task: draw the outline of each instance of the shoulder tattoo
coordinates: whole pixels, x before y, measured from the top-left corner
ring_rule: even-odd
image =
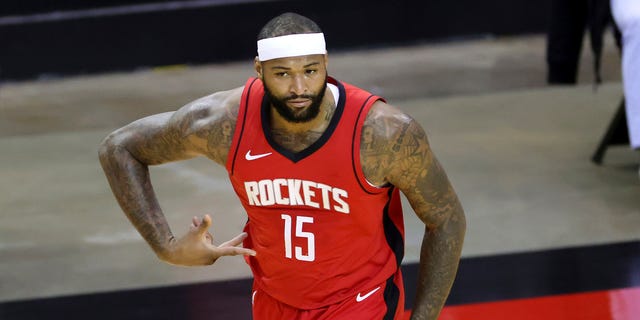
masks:
[[[394,117],[377,116],[372,112],[365,121],[362,131],[360,150],[363,170],[367,179],[376,185],[382,185],[389,182],[396,183],[400,182],[407,185],[415,185],[418,176],[426,174],[425,162],[429,160],[429,148],[425,133],[414,120],[406,116]]]

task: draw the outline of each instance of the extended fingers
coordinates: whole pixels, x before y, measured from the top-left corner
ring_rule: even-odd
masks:
[[[192,218],[191,229],[203,237],[212,249],[216,251],[216,255],[222,256],[250,255],[255,257],[256,253],[254,250],[243,248],[238,246],[242,244],[243,240],[247,238],[247,233],[243,232],[232,239],[223,243],[217,247],[213,245],[213,236],[207,231],[211,225],[212,221],[210,215],[204,215],[202,219],[195,217]]]
[[[221,244],[220,247],[235,246],[236,246],[240,245],[243,241],[248,236],[246,232],[242,232],[242,233],[238,235],[232,239],[228,241]]]
[[[220,256],[228,256],[245,255],[255,256],[256,254],[257,253],[253,250],[245,248],[232,246],[227,246],[229,247],[218,247],[217,251]]]
[[[247,236],[247,233],[243,232],[232,239],[220,245],[218,248],[222,253],[224,255],[248,255],[255,256],[256,252],[250,249],[238,247]]]

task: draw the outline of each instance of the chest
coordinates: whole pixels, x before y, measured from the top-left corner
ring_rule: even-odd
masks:
[[[323,133],[322,131],[311,131],[299,133],[295,133],[289,132],[282,130],[272,129],[270,132],[273,140],[276,144],[285,149],[295,153],[300,152],[308,148],[312,145],[319,140]]]

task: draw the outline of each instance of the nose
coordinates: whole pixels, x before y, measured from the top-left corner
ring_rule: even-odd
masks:
[[[290,92],[293,94],[297,95],[297,96],[305,94],[307,90],[306,82],[303,76],[298,75],[293,77],[292,76],[292,80],[290,88]]]

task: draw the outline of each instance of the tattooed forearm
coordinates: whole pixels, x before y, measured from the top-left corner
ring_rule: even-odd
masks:
[[[100,149],[100,160],[106,176],[116,199],[130,221],[160,258],[165,254],[165,246],[174,238],[163,215],[151,185],[147,166],[142,164],[132,156],[126,149],[117,146],[113,140],[117,139],[112,135],[103,142]]]
[[[465,226],[464,216],[460,213],[453,213],[451,218],[446,221],[444,225],[438,228],[425,229],[421,253],[417,295],[411,320],[425,319],[436,320],[442,309],[448,296],[457,272],[463,242]]]
[[[440,312],[448,296],[456,274],[461,253],[466,226],[465,218],[462,207],[442,168],[434,156],[431,162],[426,179],[418,180],[415,193],[410,196],[412,206],[416,212],[426,224],[425,233],[422,244],[418,287],[416,301],[413,314],[411,319],[437,319]],[[423,190],[422,194],[418,190]]]

